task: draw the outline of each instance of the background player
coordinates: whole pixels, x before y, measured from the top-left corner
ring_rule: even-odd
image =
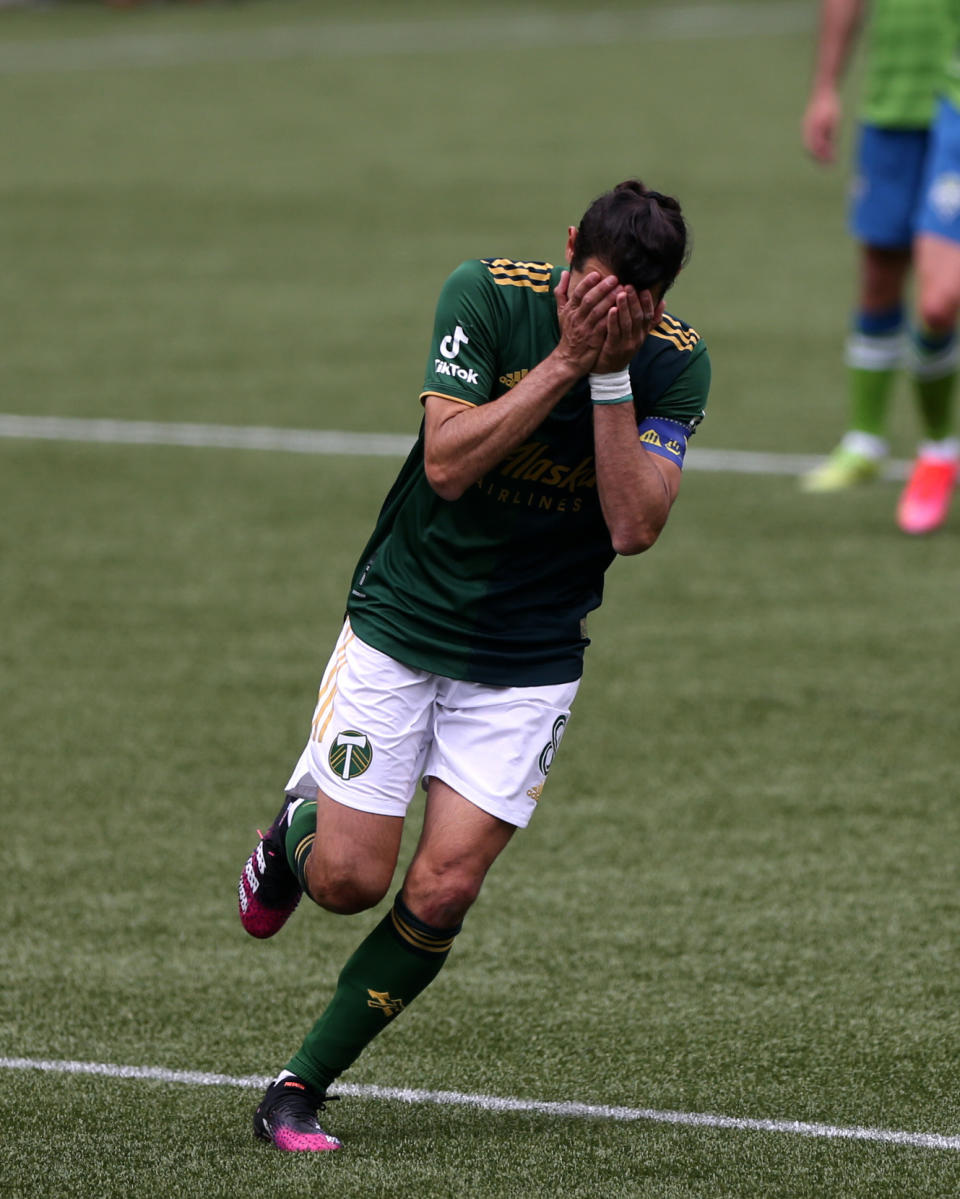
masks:
[[[254,1116],[255,1135],[287,1151],[338,1149],[315,1118],[330,1084],[439,972],[489,869],[516,829],[528,824],[558,748],[581,677],[587,613],[600,604],[604,572],[616,555],[641,553],[657,540],[678,492],[687,438],[702,417],[711,373],[703,341],[687,324],[665,313],[663,297],[687,257],[687,230],[677,201],[629,180],[595,201],[566,239],[569,269],[502,258],[463,263],[447,281],[440,296],[426,375],[421,435],[388,495],[352,580],[344,629],[324,676],[307,745],[288,783],[282,810],[245,865],[239,888],[241,922],[254,937],[273,936],[306,893],[328,911],[347,914],[369,909],[385,896],[396,868],[404,816],[421,778],[427,790],[420,840],[392,908],[347,961],[329,1005],[265,1095]]]
[[[897,369],[906,363],[913,378],[923,439],[907,486],[898,504],[898,522],[906,532],[928,532],[946,518],[956,472],[958,445],[952,434],[957,348],[953,322],[921,298],[916,325],[905,339],[905,300],[918,210],[924,186],[930,125],[949,47],[949,24],[945,0],[873,0],[869,13],[856,177],[851,206],[851,226],[859,245],[859,284],[857,304],[847,342],[849,430],[825,463],[802,480],[806,491],[836,491],[875,478],[888,451],[887,432],[889,398]],[[823,0],[815,74],[803,124],[805,146],[819,162],[833,162],[842,111],[838,88],[865,17],[865,0]]]
[[[960,311],[960,0],[947,0],[951,53],[942,72],[934,122],[931,129],[921,207],[918,217],[914,254],[920,319],[930,333],[931,345],[953,346],[953,334]],[[922,474],[918,468],[912,481],[913,498],[909,488],[900,511],[901,524],[909,531],[923,532],[941,522],[946,513],[946,505],[956,482],[958,467],[957,442],[951,441],[926,449],[928,464]]]

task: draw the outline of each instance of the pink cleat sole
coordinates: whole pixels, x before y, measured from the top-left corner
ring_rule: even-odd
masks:
[[[328,1099],[311,1088],[306,1082],[295,1075],[285,1072],[286,1076],[280,1078],[269,1086],[263,1100],[254,1113],[253,1126],[254,1136],[284,1152],[307,1153],[335,1151],[342,1147],[340,1140],[324,1131],[317,1120],[317,1113],[325,1108]]]
[[[336,1138],[324,1133],[319,1134],[298,1132],[290,1129],[278,1128],[273,1133],[272,1142],[277,1149],[287,1152],[321,1152],[337,1150],[342,1147],[342,1143]]]

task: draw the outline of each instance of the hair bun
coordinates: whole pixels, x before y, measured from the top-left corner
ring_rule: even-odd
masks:
[[[570,265],[579,271],[589,259],[594,259],[624,284],[630,284],[637,292],[658,286],[661,295],[670,287],[688,256],[688,231],[677,199],[648,188],[640,179],[632,178],[620,183],[592,203],[581,220],[577,232]]]

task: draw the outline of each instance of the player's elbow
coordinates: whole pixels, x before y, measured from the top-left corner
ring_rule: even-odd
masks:
[[[610,530],[611,540],[614,551],[621,556],[633,556],[644,552],[653,546],[659,537],[663,524],[649,521],[627,522]]]
[[[617,536],[612,538],[613,547],[616,553],[621,556],[632,556],[642,553],[651,548],[657,539],[657,533],[646,535]]]
[[[452,501],[459,499],[464,494],[466,485],[453,464],[427,458],[424,463],[424,467],[427,480],[433,491],[443,500]]]

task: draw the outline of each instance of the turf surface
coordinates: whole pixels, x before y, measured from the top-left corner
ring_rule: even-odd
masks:
[[[852,260],[843,233],[843,171],[827,176],[802,161],[797,130],[811,52],[810,31],[732,37],[700,36],[625,38],[618,44],[437,48],[435,21],[517,19],[515,8],[370,5],[362,15],[376,53],[323,52],[324,22],[358,25],[352,6],[303,2],[106,12],[84,5],[2,14],[0,137],[7,153],[1,196],[4,412],[412,432],[435,290],[457,260],[483,253],[552,258],[588,198],[633,171],[683,197],[696,233],[695,255],[671,302],[708,337],[716,378],[701,446],[793,452],[826,450],[842,425],[839,357]],[[442,977],[347,1076],[364,1084],[957,1135],[956,673],[958,518],[931,540],[905,540],[892,525],[895,490],[883,484],[839,501],[800,496],[793,479],[690,472],[664,538],[648,557],[614,566],[574,717],[534,822],[497,864]],[[9,883],[0,951],[0,1056],[142,1065],[255,1077],[284,1062],[375,914],[343,920],[307,909],[273,943],[251,944],[235,920],[235,877],[302,744],[320,671],[338,628],[347,577],[397,463],[384,459],[0,441],[0,701],[4,717],[0,777]],[[346,1098],[327,1117],[348,1148],[333,1160],[291,1160],[253,1143],[248,1124],[258,1090],[0,1069],[0,1194],[15,1196],[665,1196],[950,1196],[960,1189],[958,1152],[839,1139]],[[392,53],[379,34],[398,23],[424,33],[423,51]],[[302,31],[304,52],[257,56],[278,27]],[[909,454],[914,425],[901,395],[894,431],[896,452]],[[572,3],[530,6],[535,16],[586,12]],[[131,64],[99,63],[121,37]],[[227,57],[196,61],[208,37]],[[143,65],[161,37],[165,61]],[[614,16],[650,6],[608,4]]]

